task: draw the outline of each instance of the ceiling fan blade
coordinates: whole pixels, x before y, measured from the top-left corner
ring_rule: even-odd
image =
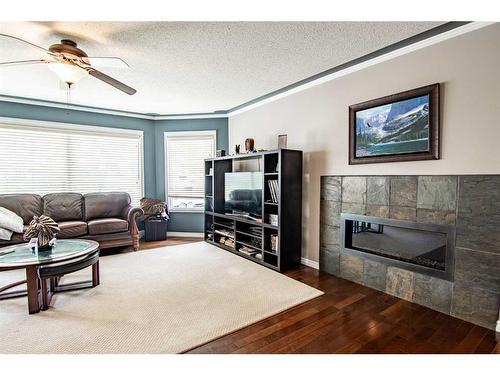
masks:
[[[122,68],[130,68],[130,66],[122,59],[118,57],[84,57],[83,60],[93,66],[99,67]]]
[[[5,34],[0,33],[0,37],[4,37],[14,39],[27,44],[38,49],[43,51],[49,54],[50,55],[54,55],[53,53],[46,49],[42,47],[30,42],[20,38],[11,35]]]
[[[87,68],[88,73],[94,77],[120,90],[130,95],[134,95],[137,91],[131,87],[126,85],[123,83],[99,71],[92,68]]]
[[[39,60],[24,60],[14,61],[4,62],[0,62],[0,67],[4,67],[21,65],[36,64],[45,64],[50,62],[42,59],[37,59]]]

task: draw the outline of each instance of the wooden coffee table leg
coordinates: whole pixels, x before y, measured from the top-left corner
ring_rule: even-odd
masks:
[[[28,309],[30,314],[39,313],[41,306],[40,307],[39,287],[39,282],[38,277],[37,270],[36,266],[27,266],[26,269],[27,291],[28,297]]]
[[[94,287],[100,284],[99,264],[99,261],[96,262],[96,263],[92,265],[92,286]]]

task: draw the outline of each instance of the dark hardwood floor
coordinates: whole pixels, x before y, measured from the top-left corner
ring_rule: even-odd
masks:
[[[188,353],[441,353],[500,353],[500,334],[495,332],[421,306],[319,271],[302,265],[299,269],[286,273],[286,275],[325,292],[325,294],[301,305],[215,340],[192,350]],[[159,243],[141,243],[141,249],[199,241],[199,239],[173,238]]]
[[[302,266],[297,270],[289,272],[286,275],[323,291],[324,295],[284,312],[201,346],[188,353],[397,353],[500,353],[500,345],[496,340],[495,332],[369,288],[318,271],[308,267]]]

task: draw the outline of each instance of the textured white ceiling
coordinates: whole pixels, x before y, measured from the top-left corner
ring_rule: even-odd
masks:
[[[137,95],[129,96],[91,77],[87,77],[74,86],[71,103],[83,105],[144,113],[170,114],[210,112],[229,109],[250,100],[437,26],[443,22],[1,22],[0,32],[21,37],[46,48],[64,38],[72,39],[91,56],[119,56],[129,63],[132,69],[102,68],[103,72],[137,89]],[[66,102],[66,94],[55,75],[45,65],[0,68],[0,95],[6,95],[62,102]],[[37,50],[19,43],[0,38],[0,62],[39,57]]]

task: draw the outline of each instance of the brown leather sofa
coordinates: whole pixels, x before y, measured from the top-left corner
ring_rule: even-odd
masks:
[[[108,193],[91,193],[83,195],[78,193],[58,193],[48,194],[42,197],[35,194],[6,194],[0,195],[0,206],[7,208],[23,218],[25,229],[34,216],[44,214],[50,217],[58,223],[60,230],[57,236],[58,239],[80,238],[98,241],[101,249],[133,245],[135,251],[139,248],[139,233],[136,223],[136,217],[143,215],[143,209],[136,207],[132,207],[129,194],[122,192],[110,192]],[[15,232],[10,241],[0,240],[0,247],[24,242],[23,235]]]

